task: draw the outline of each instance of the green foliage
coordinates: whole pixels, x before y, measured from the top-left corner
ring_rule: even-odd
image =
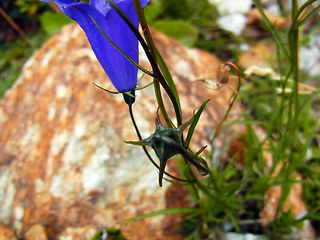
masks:
[[[10,42],[2,44],[0,47],[0,56],[1,54],[0,63],[0,99],[4,93],[14,82],[18,77],[20,75],[22,66],[25,62],[32,54],[36,47],[40,47],[43,41],[44,41],[48,38],[44,33],[40,31],[35,36],[31,37],[31,41],[35,48],[30,47],[27,42],[21,39],[15,42],[10,43]]]
[[[37,0],[16,0],[16,4],[19,8],[20,12],[25,13],[27,13],[31,15],[36,15],[43,10],[43,9],[48,7],[47,4],[43,3],[44,2],[40,2]]]
[[[188,147],[190,143],[192,137],[197,124],[204,109],[206,105],[210,100],[209,99],[203,103],[200,108],[194,116],[188,132],[186,139],[185,145]]]
[[[194,7],[195,3],[191,4],[184,0],[178,1],[159,1],[153,4],[146,8],[145,13],[148,23],[157,29],[178,40],[187,46],[193,46],[198,38],[198,31],[196,27],[189,21],[193,15],[188,13],[184,7],[186,5]],[[177,6],[179,7],[174,9],[172,13],[171,5]],[[199,8],[202,7],[197,5]]]
[[[182,228],[179,230],[177,232],[183,235],[184,235],[188,236],[183,239],[185,240],[199,240],[203,239],[201,238],[202,232],[201,234],[202,228],[202,222],[200,218],[196,217],[192,218],[189,218],[185,220],[182,224]]]
[[[27,35],[31,40],[32,46],[22,39],[20,39],[14,42],[6,42],[0,45],[0,56],[1,54],[0,63],[0,99],[4,93],[14,82],[20,75],[22,66],[35,50],[40,47],[43,42],[58,31],[65,25],[74,22],[63,14],[60,14],[52,12],[46,3],[40,2],[37,0],[16,0],[16,7],[11,6],[12,2],[2,3],[8,8],[8,12],[14,20],[19,19],[26,21],[30,21],[36,29],[38,25],[36,16],[40,15],[39,19],[41,24],[42,29],[38,29],[38,33],[31,33]]]
[[[284,236],[286,236],[291,235],[295,229],[298,230],[303,228],[303,221],[298,220],[292,215],[291,211],[287,211],[289,212],[282,212],[280,216],[273,221],[267,226],[265,231],[269,238],[272,239],[289,239]]]
[[[162,13],[163,10],[161,1],[157,1],[153,3],[148,5],[144,10],[144,12],[146,19],[148,22],[148,24],[151,24],[159,18]]]
[[[191,24],[185,21],[179,20],[160,20],[153,23],[153,26],[157,29],[163,32],[167,35],[174,38],[182,43],[187,46],[193,46],[195,43],[197,39],[198,35],[198,31],[196,27],[195,27]]]
[[[106,228],[105,231],[106,236],[107,234],[107,238],[105,239],[112,240],[126,240],[126,238],[122,235],[121,230],[117,229],[110,228]],[[103,234],[101,231],[96,233],[92,240],[101,240],[101,238]]]
[[[191,0],[178,0],[174,1],[160,0],[164,12],[167,18],[172,19],[190,19],[200,15],[204,8],[208,6],[208,4],[206,0],[197,0],[196,4],[195,1]]]
[[[63,14],[52,12],[47,11],[41,15],[39,19],[43,30],[50,36],[52,36],[58,32],[64,25],[69,24],[74,22],[74,21],[70,19],[70,18]]]
[[[300,169],[300,171],[303,175],[306,180],[308,180],[303,183],[303,196],[306,203],[308,207],[311,211],[318,209],[318,210],[314,212],[312,218],[314,222],[313,222],[316,229],[320,229],[320,209],[319,211],[320,203],[320,158],[318,155],[317,157],[310,161],[310,162],[304,169]]]
[[[223,60],[234,60],[238,58],[239,54],[239,45],[241,41],[230,33],[220,29],[215,21],[219,15],[215,7],[206,0],[197,1],[189,0],[175,0],[171,1],[161,0],[151,4],[145,9],[145,13],[148,23],[155,28],[178,40],[186,46],[197,47],[208,50],[214,53]]]

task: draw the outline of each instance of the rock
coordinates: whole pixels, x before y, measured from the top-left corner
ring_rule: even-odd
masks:
[[[220,14],[223,15],[238,13],[245,13],[250,10],[251,7],[253,3],[252,0],[239,0],[235,2],[236,1],[230,0],[210,0],[208,1],[216,6]]]
[[[149,163],[141,148],[125,144],[123,140],[137,140],[128,113],[128,107],[124,103],[121,95],[111,95],[93,86],[92,82],[108,89],[113,89],[110,82],[95,58],[81,29],[72,24],[46,42],[25,65],[20,78],[11,89],[7,91],[0,103],[0,218],[3,223],[15,229],[20,237],[32,233],[31,227],[39,223],[44,227],[49,239],[75,239],[82,234],[82,239],[90,239],[95,231],[99,231],[102,227],[119,228],[128,239],[181,239],[175,232],[182,218],[182,215],[156,217],[126,224],[119,221],[169,207],[188,206],[188,196],[186,189],[167,183],[161,189],[158,185],[157,169]],[[193,49],[187,49],[177,42],[157,32],[153,33],[156,44],[171,71],[181,97],[184,121],[191,117],[194,110],[198,109],[204,100],[211,99],[200,121],[191,146],[194,150],[208,144],[216,126],[228,107],[228,102],[233,90],[226,86],[217,91],[210,90],[203,81],[196,81],[199,76],[207,76],[214,79],[219,60],[207,52]],[[137,92],[136,102],[133,106],[136,119],[144,138],[148,136],[154,131],[154,121],[157,109],[152,87]],[[149,68],[144,56],[141,52],[141,63]],[[231,115],[239,113],[239,107],[235,106]],[[147,77],[142,83],[151,82]]]
[[[238,13],[234,13],[236,14],[230,14],[219,17],[219,19],[217,20],[219,27],[226,30],[231,32],[235,35],[237,36],[241,35],[242,32],[245,27],[247,20],[244,14]]]
[[[224,240],[266,240],[267,238],[262,235],[247,234],[239,233],[226,233],[223,239]]]
[[[11,229],[0,223],[0,240],[17,240],[16,235],[15,237],[15,232]]]
[[[242,32],[247,22],[247,18],[244,14],[250,9],[252,4],[252,0],[240,0],[236,1],[228,0],[209,0],[210,3],[215,5],[220,15],[220,16],[217,21],[220,28],[224,29],[231,32],[237,36],[241,35]]]
[[[46,240],[48,239],[46,233],[45,229],[42,225],[38,224],[37,225],[33,225],[26,233],[25,236],[25,240]]]
[[[271,23],[273,25],[280,29],[287,29],[290,25],[290,17],[284,18],[267,11],[265,11],[265,14]],[[259,25],[264,24],[264,22],[258,10],[259,9],[254,8],[252,9],[246,13],[247,19],[247,24],[250,25]]]
[[[291,211],[293,216],[297,219],[301,218],[307,214],[307,208],[305,204],[303,199],[302,188],[302,182],[296,182],[292,187],[284,204],[283,208],[284,212]],[[264,207],[260,213],[260,218],[264,220],[267,224],[276,218],[278,213],[282,190],[281,186],[274,186],[267,190],[265,194],[265,202]],[[311,239],[315,238],[315,232],[311,225],[310,221],[306,220],[304,223],[303,229],[298,231],[294,232],[294,237],[298,237],[298,235],[300,239],[306,238]],[[301,181],[301,176],[297,172],[293,172],[292,179],[298,181]],[[274,176],[276,176],[281,167],[280,165],[276,169]],[[266,160],[269,157],[265,156]]]
[[[301,47],[299,54],[300,54],[300,67],[303,72],[308,74],[310,76],[320,76],[320,32],[319,32],[315,35],[310,36],[310,42],[306,45]]]
[[[256,44],[250,47],[249,50],[243,52],[240,56],[239,61],[239,65],[244,69],[248,69],[253,66],[260,67],[258,68],[264,67],[262,68],[269,67],[269,62],[274,62],[274,60],[276,56],[276,48],[274,44],[270,43],[270,41],[261,41]]]
[[[65,240],[72,239],[88,239],[92,240],[95,235],[97,231],[97,226],[93,225],[86,225],[88,226],[76,227],[68,227],[61,233],[60,233],[58,238],[61,239]],[[69,237],[72,236],[72,238]]]

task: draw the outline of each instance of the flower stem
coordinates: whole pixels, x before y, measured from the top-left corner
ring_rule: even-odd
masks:
[[[166,81],[163,76],[159,69],[157,62],[157,51],[153,40],[148,26],[140,0],[133,0],[133,1],[139,21],[145,38],[149,47],[149,48],[157,69],[158,70],[154,72],[161,74],[158,76],[163,79],[165,83]],[[169,96],[174,107],[177,119],[178,125],[182,125],[182,118],[181,113],[178,102],[167,83],[165,84],[169,87],[168,88],[163,85],[161,80],[159,79],[160,82],[166,91]],[[159,88],[159,89],[155,89],[157,99],[160,110],[165,119],[168,126],[169,128],[171,125],[171,121],[166,120],[167,116],[166,110],[165,110],[162,99],[160,90],[159,85],[155,84],[155,88]]]
[[[151,54],[155,63],[157,63],[157,59],[156,55],[155,46],[146,20],[143,9],[142,8],[140,0],[133,0],[133,1],[138,18],[144,35],[148,45],[150,49]]]
[[[226,65],[228,65],[232,67],[237,71],[238,79],[237,88],[231,97],[229,102],[229,106],[225,114],[222,119],[217,126],[216,129],[215,133],[211,141],[211,144],[213,144],[213,143],[216,138],[221,132],[222,128],[221,130],[223,124],[227,119],[235,101],[238,95],[239,89],[240,91],[241,83],[241,75],[240,71],[236,65],[230,62],[227,62]]]
[[[110,5],[119,15],[126,23],[130,28],[142,46],[151,65],[154,72],[154,73],[162,86],[168,95],[173,105],[177,119],[178,126],[182,125],[182,117],[179,109],[179,105],[174,95],[162,74],[160,70],[156,61],[154,61],[154,57],[152,56],[151,51],[149,47],[139,32],[139,31],[129,18],[128,18],[117,4],[112,0],[106,0]],[[140,1],[139,4],[140,8],[142,8]],[[140,15],[140,12],[137,13]]]
[[[133,1],[138,18],[143,32],[148,45],[150,50],[150,52],[153,58],[153,60],[157,65],[157,60],[154,42],[147,24],[146,20],[141,4],[140,0],[133,0]],[[155,93],[158,105],[161,113],[168,127],[172,127],[172,125],[169,117],[165,108],[161,94],[161,92],[159,82],[155,77],[154,79],[154,85]]]

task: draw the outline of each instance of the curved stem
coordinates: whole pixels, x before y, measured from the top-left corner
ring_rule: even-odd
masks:
[[[214,135],[211,141],[211,145],[212,144],[214,140],[220,133],[222,125],[228,117],[229,114],[238,95],[239,89],[240,91],[241,81],[241,74],[237,66],[234,64],[230,62],[226,62],[225,64],[226,64],[233,67],[237,72],[238,78],[238,83],[237,88],[233,95],[228,108],[223,118],[219,123],[217,127]]]

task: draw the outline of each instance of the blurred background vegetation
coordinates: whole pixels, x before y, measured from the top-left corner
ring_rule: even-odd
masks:
[[[19,77],[22,66],[35,50],[39,48],[43,42],[60,30],[62,26],[71,22],[71,20],[62,14],[57,13],[46,3],[39,2],[38,0],[2,0],[0,3],[0,53],[0,98],[4,93],[14,82]]]

